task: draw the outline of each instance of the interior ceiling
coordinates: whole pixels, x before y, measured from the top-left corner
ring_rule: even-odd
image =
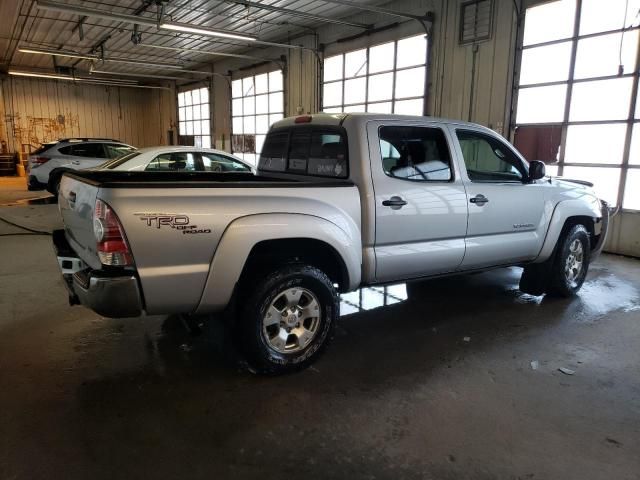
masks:
[[[133,24],[88,17],[83,21],[83,39],[81,39],[77,27],[81,15],[37,9],[35,0],[15,0],[0,3],[0,32],[6,32],[0,35],[0,63],[7,67],[53,71],[53,56],[22,53],[17,50],[19,45],[72,51],[86,54],[92,52],[95,46],[105,40],[105,56],[133,58],[142,61],[181,64],[186,69],[225,58],[191,52],[179,52],[148,47],[143,44],[215,51],[225,53],[244,53],[251,49],[251,55],[260,57],[260,51],[270,47],[236,40],[161,30],[151,26],[139,26],[143,45],[135,45],[131,39],[134,28]],[[244,6],[229,0],[172,0],[165,3],[165,21],[176,22],[254,35],[263,41],[286,43],[287,39],[326,24],[316,21],[285,13]],[[157,3],[152,0],[111,0],[107,2],[97,1],[58,1],[64,4],[128,15],[138,14],[142,17],[157,20]],[[258,0],[254,2],[340,19],[363,11],[338,5],[320,0]],[[185,76],[176,70],[140,68],[129,64],[106,63],[94,66],[102,70],[178,76]],[[90,61],[73,58],[55,57],[59,66],[76,66],[77,70],[89,71]],[[361,5],[381,3],[374,0],[357,0]],[[351,27],[355,34],[363,30],[357,27]]]

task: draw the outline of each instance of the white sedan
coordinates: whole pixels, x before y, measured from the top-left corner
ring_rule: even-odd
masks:
[[[217,150],[182,146],[165,146],[163,147],[155,147],[143,148],[115,159],[108,161],[96,168],[100,170],[105,169],[123,171],[142,171],[157,172],[161,171],[172,172],[243,172],[252,173],[252,166],[226,152]]]

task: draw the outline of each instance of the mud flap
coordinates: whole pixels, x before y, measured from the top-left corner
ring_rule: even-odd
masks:
[[[551,261],[546,261],[542,263],[527,265],[524,269],[519,284],[520,291],[531,295],[538,296],[547,292],[551,279]]]

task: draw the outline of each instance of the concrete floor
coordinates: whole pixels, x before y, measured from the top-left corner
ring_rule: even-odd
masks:
[[[387,289],[387,307],[382,290],[368,290],[345,297],[344,312],[332,345],[317,365],[297,375],[275,378],[258,378],[245,371],[219,322],[209,322],[201,336],[190,335],[176,317],[107,320],[81,307],[69,307],[47,235],[5,235],[26,232],[0,221],[0,479],[202,478],[503,479],[639,479],[640,470],[640,261],[605,254],[594,264],[580,296],[571,300],[530,297],[517,291],[518,268]],[[46,229],[57,223],[54,205],[0,207],[0,218],[23,216]],[[0,204],[16,201],[7,188],[0,190]],[[560,366],[576,370],[570,377],[557,370]]]

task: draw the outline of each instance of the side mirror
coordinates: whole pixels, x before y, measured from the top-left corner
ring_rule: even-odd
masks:
[[[540,161],[535,160],[530,162],[529,167],[529,180],[531,181],[543,178],[546,174],[545,165],[544,163]]]

